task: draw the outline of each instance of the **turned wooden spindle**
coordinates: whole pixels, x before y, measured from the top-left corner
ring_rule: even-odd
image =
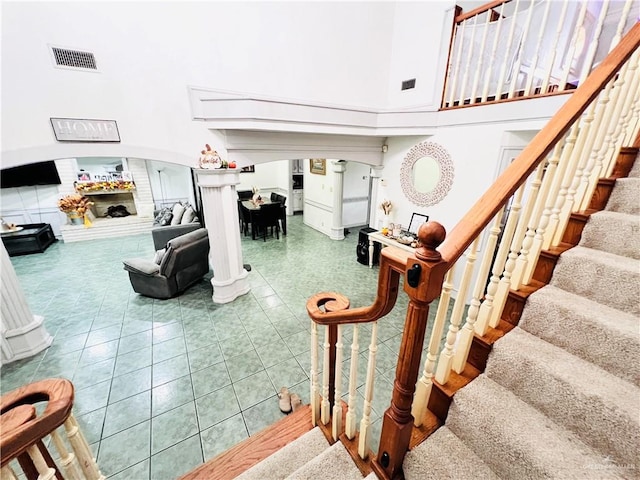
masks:
[[[436,222],[428,222],[419,228],[418,235],[420,245],[416,250],[415,258],[408,258],[406,264],[404,288],[410,299],[406,317],[393,391],[391,404],[384,414],[378,457],[372,463],[372,467],[379,478],[389,479],[402,478],[402,463],[410,441],[413,424],[411,409],[415,387],[417,381],[430,302],[439,296],[448,266],[436,249],[445,240],[446,232],[443,226]]]

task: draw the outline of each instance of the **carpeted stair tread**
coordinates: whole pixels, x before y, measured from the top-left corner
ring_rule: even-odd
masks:
[[[587,445],[571,432],[559,426],[543,414],[483,374],[457,392],[451,405],[446,425],[500,477],[511,479],[521,478],[526,479],[550,478],[565,479],[603,479],[603,473],[597,466],[609,464],[610,460]],[[613,465],[606,472],[608,478],[623,478],[620,467]]]
[[[422,443],[408,453],[403,461],[403,471],[406,480],[425,480],[429,479],[438,480],[465,480],[469,479],[478,480],[487,479],[492,480],[500,478],[446,426],[442,426]]]
[[[379,480],[377,476],[374,472],[372,472],[363,480]]]
[[[319,427],[316,427],[244,472],[235,478],[245,480],[283,479],[301,467],[328,448],[329,444]]]
[[[629,178],[621,178],[617,179],[605,209],[609,211],[614,211],[631,214],[638,215],[640,214],[640,178],[634,177]]]
[[[640,260],[640,217],[633,215],[619,212],[607,211],[600,211],[590,216],[589,220],[583,231],[579,245],[585,247],[608,252],[618,255]]]
[[[639,323],[637,317],[565,291],[553,286],[548,285],[529,296],[527,303],[519,323],[520,328],[579,357],[596,365],[610,373],[640,387],[640,340],[638,336]]]
[[[617,464],[633,465],[640,446],[640,389],[634,385],[606,372],[594,365],[517,327],[496,342],[490,355],[485,374],[554,421],[576,434],[582,441],[596,450],[613,458]]]
[[[342,443],[338,441],[333,445],[295,471],[287,478],[293,480],[315,480],[319,479],[326,480],[361,480],[363,477],[356,465]]]
[[[634,315],[640,315],[640,260],[624,257],[610,253],[579,246],[576,246],[562,254],[555,268],[550,284],[569,292],[592,299],[597,302]]]

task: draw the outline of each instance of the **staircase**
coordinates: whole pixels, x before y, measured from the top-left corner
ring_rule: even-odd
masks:
[[[565,252],[560,259],[549,284],[530,296],[518,326],[494,344],[485,372],[455,395],[445,425],[408,453],[403,464],[405,479],[453,479],[548,478],[569,479],[638,478],[640,474],[640,344],[639,336],[640,292],[640,161],[636,161],[628,178],[618,179],[604,211],[594,213],[584,228],[579,245]],[[316,427],[240,474],[238,479],[360,479],[364,477],[340,441],[330,445],[320,428]],[[378,478],[372,472],[366,479]]]
[[[640,162],[636,161],[629,178],[618,180],[605,210],[592,215],[584,230],[580,244],[562,255],[549,284],[530,296],[518,326],[495,343],[484,373],[455,395],[445,425],[406,456],[404,470],[406,479],[445,478],[637,478],[640,474],[640,344],[638,335],[640,304]]]

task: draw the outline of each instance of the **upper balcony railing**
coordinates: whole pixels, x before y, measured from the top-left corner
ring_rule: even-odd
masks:
[[[448,108],[568,92],[581,85],[593,68],[599,64],[609,51],[610,45],[615,44],[633,25],[638,17],[639,2],[632,0],[617,1],[605,0],[592,0],[577,2],[566,0],[495,0],[464,14],[459,8],[455,18],[441,108]]]

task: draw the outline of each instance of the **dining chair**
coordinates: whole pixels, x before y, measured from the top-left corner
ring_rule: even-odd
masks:
[[[243,207],[241,198],[237,200],[238,205],[238,211],[240,227],[240,232],[247,236],[249,229],[249,225],[251,222],[251,214],[247,209]]]
[[[252,198],[253,194],[252,190],[238,190],[237,192],[239,200],[249,200]]]
[[[258,237],[262,237],[264,242],[266,241],[267,229],[271,228],[271,235],[273,235],[273,231],[275,226],[276,237],[279,239],[280,224],[279,223],[282,207],[280,203],[263,204],[258,211],[254,212],[252,224],[252,233],[255,232]]]

